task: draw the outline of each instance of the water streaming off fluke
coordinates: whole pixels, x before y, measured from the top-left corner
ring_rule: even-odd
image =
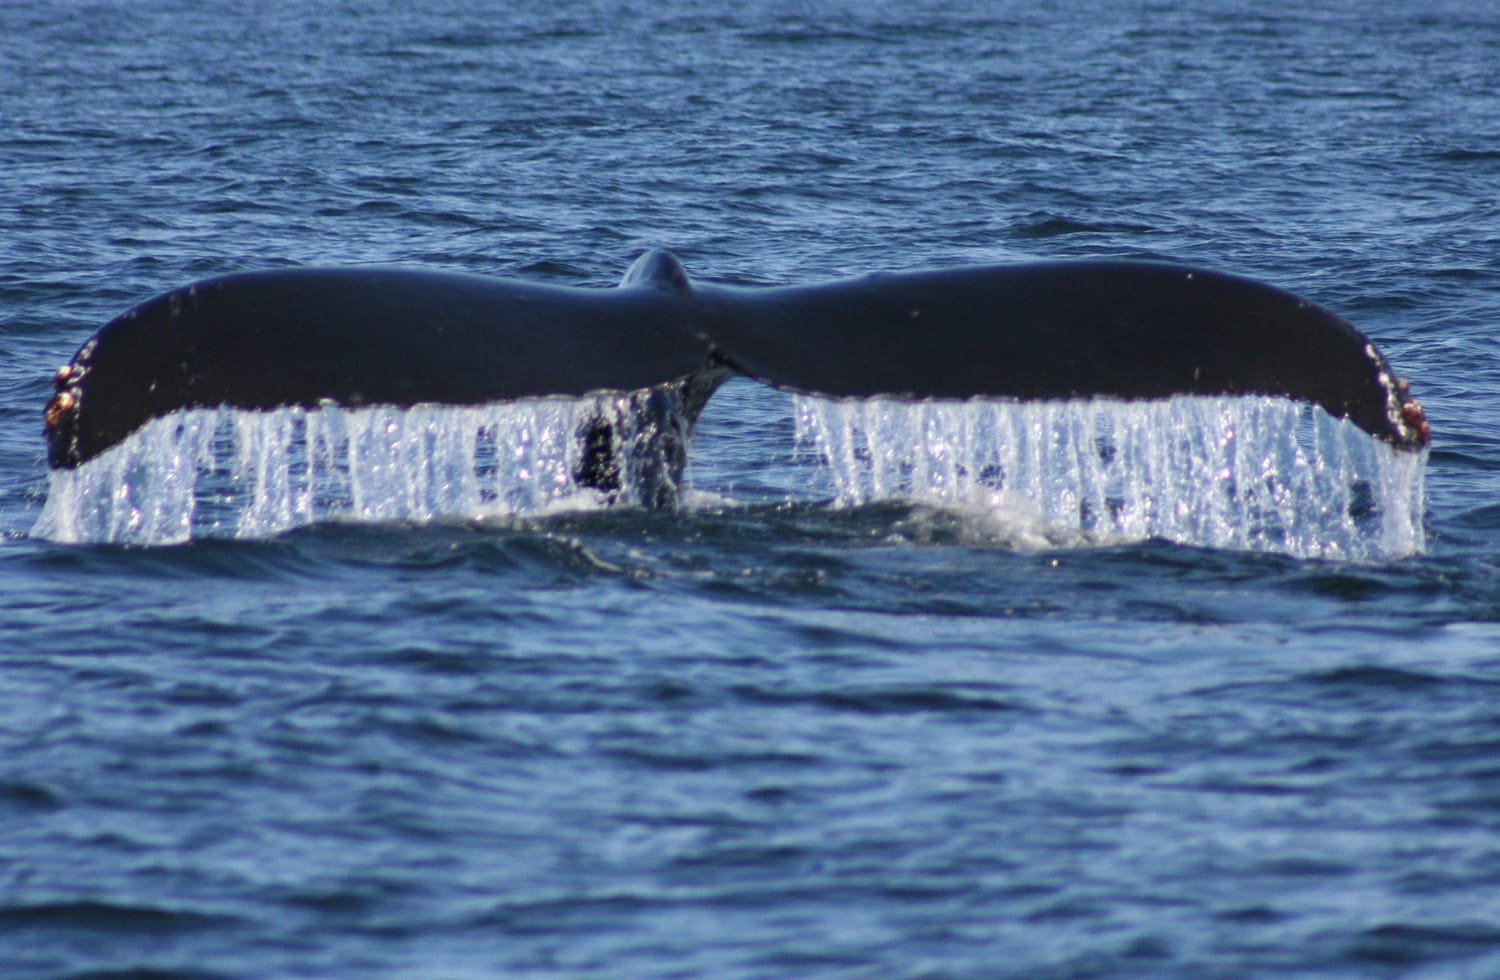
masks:
[[[1182,398],[1158,402],[908,402],[890,399],[843,401],[798,397],[792,401],[801,443],[812,446],[832,483],[836,507],[900,498],[993,514],[1019,513],[1043,529],[1038,541],[1115,543],[1157,538],[1193,545],[1345,560],[1380,560],[1421,552],[1425,453],[1401,452],[1318,410],[1273,398]],[[664,471],[646,392],[621,395],[540,399],[478,407],[284,409],[268,412],[193,409],[152,421],[124,443],[81,468],[51,471],[48,499],[33,534],[61,542],[175,543],[198,537],[261,538],[320,521],[421,522],[539,515],[550,511],[644,501]],[[596,441],[602,434],[619,466],[619,491],[607,494],[583,477],[590,438]],[[808,496],[801,480],[786,489],[788,500]],[[794,448],[767,443],[767,458]]]
[[[1426,453],[1398,451],[1316,408],[1270,397],[1189,397],[1143,402],[1100,400],[1031,403],[906,401],[891,399],[838,401],[803,397],[795,400],[799,439],[811,443],[831,472],[839,504],[853,506],[894,496],[963,506],[1024,507],[1055,531],[1106,544],[1158,538],[1191,545],[1344,560],[1375,560],[1416,554],[1423,550],[1423,484]]]
[[[620,459],[640,458],[630,450],[639,438],[644,393],[574,399],[551,398],[476,407],[285,408],[274,411],[188,410],[153,420],[118,446],[77,470],[51,470],[48,498],[33,534],[59,541],[170,544],[198,537],[261,538],[320,521],[413,522],[539,514],[558,507],[598,507],[608,499],[602,490],[579,482],[590,431],[610,443]],[[639,467],[627,467],[619,474],[625,500],[640,477]]]

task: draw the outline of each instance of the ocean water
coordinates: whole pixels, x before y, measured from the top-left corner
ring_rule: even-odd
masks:
[[[8,2],[0,6],[0,977],[975,976],[1500,976],[1500,6],[1478,0],[1413,4],[880,2],[598,3]],[[733,381],[711,401],[692,446],[686,507],[668,514],[605,505],[534,473],[568,473],[567,448],[538,441],[523,476],[487,458],[503,432],[550,432],[575,406],[544,404],[416,418],[211,413],[133,442],[136,466],[85,486],[48,480],[39,423],[52,374],[100,324],[147,297],[206,275],[283,265],[393,263],[603,287],[652,246],[672,247],[697,279],[744,285],[811,282],[859,273],[1043,258],[1168,258],[1272,281],[1342,313],[1377,342],[1428,409],[1433,450],[1400,470],[1346,426],[1261,400],[1139,406],[905,406],[816,402]],[[1215,488],[1211,433],[1226,418],[1285,450],[1271,506]],[[159,440],[194,439],[195,460],[236,437],[216,467],[164,473]],[[348,475],[349,446],[392,425],[405,435],[375,469]],[[1125,468],[1105,472],[1064,451],[1105,437]],[[994,461],[1033,480],[1002,490],[967,478]],[[311,457],[345,475],[296,483]]]

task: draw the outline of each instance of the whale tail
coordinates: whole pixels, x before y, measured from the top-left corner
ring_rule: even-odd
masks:
[[[147,422],[182,409],[223,406],[262,411],[286,406],[469,405],[606,392],[641,393],[634,421],[599,417],[581,426],[578,483],[608,492],[619,487],[623,464],[645,482],[644,503],[665,504],[676,498],[691,426],[715,389],[733,371],[790,391],[840,398],[1162,399],[1177,395],[1265,394],[1311,403],[1400,449],[1421,449],[1430,439],[1423,412],[1372,343],[1344,320],[1296,296],[1251,280],[1175,265],[1129,262],[1064,262],[884,275],[810,286],[741,288],[692,283],[670,252],[643,255],[616,290],[557,287],[497,278],[397,269],[283,269],[209,279],[150,300],[102,327],[58,373],[44,419],[51,468],[77,468],[116,445]]]
[[[705,346],[683,323],[680,298],[647,284],[610,290],[555,287],[470,275],[383,268],[319,269],[297,268],[238,274],[198,282],[147,301],[103,326],[58,373],[45,419],[51,467],[75,468],[107,450],[149,421],[181,409],[220,406],[266,411],[284,406],[471,405],[608,391],[630,392],[678,382],[705,372]]]
[[[1313,404],[1400,448],[1418,449],[1430,441],[1422,410],[1371,341],[1345,320],[1297,296],[1253,280],[1179,265],[1141,262],[1098,261],[1041,263],[876,276],[816,286],[734,291],[722,301],[729,314],[716,327],[715,338],[733,368],[779,388],[838,398],[887,397],[950,399],[993,397],[1020,400],[1099,398],[1143,400],[1185,395],[1270,395]]]

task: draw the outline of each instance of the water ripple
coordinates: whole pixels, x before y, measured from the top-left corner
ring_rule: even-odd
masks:
[[[1493,184],[1500,26],[1485,5],[1092,5],[1086,10],[971,3],[659,5],[247,4],[172,1],[142,6],[0,3],[1,136],[0,525],[0,974],[23,976],[953,975],[958,976],[1500,975],[1500,771],[1496,472],[1500,470],[1500,279]],[[931,498],[835,505],[837,485],[797,448],[792,402],[752,386],[726,386],[699,425],[691,505],[682,513],[599,512],[315,523],[254,540],[194,540],[176,547],[64,546],[29,536],[48,491],[37,417],[53,370],[99,325],[142,299],[204,275],[299,264],[402,263],[606,286],[647,246],[676,247],[697,278],[741,285],[809,282],[882,270],[1044,258],[1172,258],[1267,279],[1351,316],[1412,380],[1434,423],[1420,556],[1354,563],[1141,540],[1021,540]]]

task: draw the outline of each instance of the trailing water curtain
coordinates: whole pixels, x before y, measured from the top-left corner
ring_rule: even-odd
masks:
[[[630,453],[654,458],[664,476],[648,503],[671,504],[693,424],[713,391],[733,372],[797,393],[834,398],[972,399],[1162,399],[1180,395],[1271,395],[1314,404],[1402,450],[1421,450],[1430,442],[1423,410],[1372,343],[1344,319],[1295,295],[1249,279],[1173,264],[1125,261],[1066,261],[879,275],[816,285],[746,288],[693,283],[673,254],[658,249],[641,256],[614,289],[561,287],[493,277],[380,267],[278,269],[207,279],[147,301],[102,327],[58,373],[45,417],[49,465],[58,469],[78,467],[111,448],[149,421],[182,409],[470,405],[543,397],[650,391]],[[602,418],[576,433],[584,452],[579,482],[609,490],[625,450]]]

